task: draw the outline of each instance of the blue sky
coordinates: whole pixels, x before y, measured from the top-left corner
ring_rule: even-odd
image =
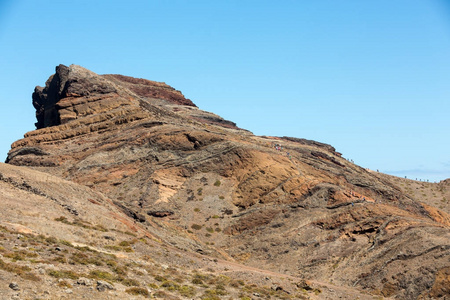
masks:
[[[180,90],[202,109],[216,113],[259,135],[291,136],[311,139],[331,144],[347,158],[364,167],[403,177],[436,180],[450,178],[450,5],[445,0],[392,0],[370,1],[353,0],[283,1],[195,1],[120,1],[0,0],[0,135],[0,156],[6,157],[10,144],[34,128],[34,110],[31,104],[31,95],[36,85],[43,85],[58,64],[78,64],[100,74],[115,73],[165,82]]]

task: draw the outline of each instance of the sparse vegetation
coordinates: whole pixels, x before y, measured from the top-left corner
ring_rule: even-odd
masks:
[[[15,264],[7,263],[0,259],[0,269],[1,269],[7,272],[13,273],[25,279],[34,281],[38,281],[40,280],[36,275],[32,273],[30,268],[26,266],[23,266]]]
[[[65,280],[61,280],[63,281],[59,281],[57,285],[60,287],[65,288],[70,288],[73,286],[70,283]]]
[[[107,245],[103,247],[106,249],[107,249],[115,251],[120,251],[123,249],[119,246],[113,245]]]
[[[200,278],[196,277],[192,279],[192,283],[198,285],[199,285],[203,284],[203,280]]]
[[[17,279],[22,299],[45,297],[59,298],[96,297],[182,299],[301,299],[323,297],[346,298],[346,289],[357,298],[357,293],[386,295],[392,293],[384,284],[393,282],[392,298],[404,298],[404,286],[412,294],[419,290],[425,298],[447,258],[444,245],[446,215],[414,201],[421,199],[447,209],[449,196],[436,184],[432,186],[411,180],[393,181],[345,162],[331,146],[289,138],[258,137],[244,131],[226,128],[228,123],[214,121],[200,110],[144,96],[135,99],[134,92],[127,92],[128,87],[143,88],[135,94],[147,94],[145,80],[135,86],[132,79],[122,89],[119,76],[115,79],[117,90],[107,102],[102,104],[103,93],[92,93],[90,97],[67,97],[67,106],[74,99],[83,111],[99,108],[103,112],[89,119],[82,116],[63,125],[35,131],[13,147],[20,150],[22,144],[31,146],[23,152],[11,152],[18,163],[40,163],[28,174],[26,168],[16,171],[14,165],[4,165],[0,171],[2,188],[14,183],[1,199],[6,203],[0,228],[0,267],[4,283]],[[185,144],[186,135],[194,137],[201,144],[195,150]],[[271,142],[282,142],[285,150],[276,152],[269,150]],[[155,88],[170,97],[170,90],[156,83]],[[116,123],[129,125],[113,129],[113,136],[106,135]],[[318,284],[326,272],[334,279]],[[180,114],[173,120],[171,111],[176,107]],[[153,127],[156,123],[163,123],[164,131]],[[32,155],[42,147],[46,155]],[[54,173],[44,182],[43,172]],[[42,286],[24,280],[42,280]],[[112,288],[99,280],[115,286],[114,291],[99,291]],[[202,125],[205,121],[212,122],[207,131]],[[344,285],[331,292],[331,285]],[[294,276],[305,277],[305,285]],[[343,263],[337,257],[351,257]],[[20,199],[16,206],[15,190]],[[194,125],[184,128],[184,121]],[[72,181],[58,179],[58,174]],[[107,74],[100,83],[107,83]],[[51,141],[53,136],[58,136],[57,142]],[[367,277],[357,277],[362,271]],[[293,151],[294,160],[287,151]],[[5,284],[4,289],[13,294]]]
[[[162,282],[166,281],[168,280],[164,277],[160,275],[157,275],[153,278],[156,280]]]
[[[109,281],[113,281],[117,278],[115,276],[108,272],[96,269],[97,270],[94,270],[90,271],[89,276],[90,278],[104,280]]]
[[[131,245],[135,244],[138,240],[136,239],[134,239],[130,241],[123,240],[125,241],[118,242],[120,243],[117,245],[107,245],[103,247],[106,249],[117,251],[132,252],[134,251],[131,246]]]
[[[179,289],[181,287],[178,284],[170,280],[165,280],[167,281],[162,282],[161,287],[162,287],[168,290],[169,291],[174,291]]]
[[[153,259],[147,257],[146,261],[151,261],[152,267],[135,261],[124,263],[113,255],[100,252],[88,246],[74,246],[71,242],[50,237],[29,235],[21,237],[22,241],[21,246],[35,245],[27,250],[10,250],[0,247],[0,252],[5,258],[10,259],[13,263],[6,263],[0,259],[0,268],[18,275],[27,280],[40,280],[38,276],[32,273],[30,268],[18,265],[32,259],[37,262],[42,261],[39,254],[44,250],[49,256],[49,263],[69,264],[85,270],[80,272],[68,269],[51,268],[45,272],[49,276],[58,279],[56,286],[63,289],[72,288],[71,280],[77,280],[83,277],[98,280],[103,280],[112,284],[118,283],[127,287],[124,291],[131,295],[150,297],[149,290],[153,290],[154,297],[160,296],[167,298],[177,294],[178,297],[204,299],[222,299],[226,296],[235,299],[245,299],[254,293],[258,293],[264,298],[277,297],[277,299],[284,299],[274,291],[270,294],[261,287],[248,285],[243,280],[234,280],[227,276],[210,274],[216,271],[210,267],[206,268],[207,273],[195,273],[189,275],[177,268],[173,267],[163,268],[157,265],[153,265]],[[136,238],[118,241],[116,245],[109,245],[110,249],[121,251],[140,241]],[[193,229],[198,230],[204,227],[210,237],[210,233],[221,232],[217,222],[212,226],[208,227],[203,225],[193,224]],[[134,276],[146,276],[151,273],[154,282],[146,282],[144,287],[142,280],[128,277],[129,272],[135,274]],[[89,270],[86,266],[94,266],[99,268]],[[237,291],[241,292],[241,296],[237,296]],[[215,245],[211,241],[208,245]],[[158,255],[166,255],[164,252]],[[210,218],[217,219],[213,216]]]
[[[98,256],[87,255],[87,254],[80,252],[76,252],[72,254],[72,255],[69,259],[69,263],[75,265],[75,264],[88,265],[90,264],[98,266],[102,266],[103,264],[103,260]]]
[[[155,290],[159,288],[160,287],[156,284],[154,283],[150,283],[149,282],[148,287]]]
[[[182,285],[178,290],[181,296],[186,297],[194,297],[196,295],[196,291],[195,287],[186,285]]]
[[[70,270],[60,270],[52,269],[47,271],[47,274],[53,277],[58,278],[63,278],[72,279],[74,280],[79,278],[80,276],[80,274]]]
[[[125,290],[126,293],[133,295],[140,295],[146,297],[148,297],[150,295],[148,290],[146,288],[138,287],[133,287]]]
[[[135,280],[136,279],[127,278],[120,276],[116,278],[115,281],[119,282],[124,285],[126,286],[130,286],[139,287],[140,285],[139,281]]]
[[[193,224],[192,223],[191,228],[195,230],[200,230],[202,227],[202,225],[197,224]]]
[[[53,219],[56,221],[61,222],[68,225],[76,226],[81,227],[87,229],[91,229],[99,231],[106,232],[109,230],[105,228],[105,227],[99,224],[97,224],[93,226],[88,222],[81,220],[82,219],[77,219],[72,222],[71,222],[64,216],[60,216],[60,217]]]

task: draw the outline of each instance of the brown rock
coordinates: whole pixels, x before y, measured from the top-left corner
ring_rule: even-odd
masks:
[[[376,295],[409,299],[442,293],[446,281],[445,272],[449,260],[450,218],[446,212],[417,201],[422,199],[402,191],[401,185],[393,178],[365,170],[347,161],[330,145],[302,139],[256,136],[229,123],[218,116],[198,109],[179,92],[165,84],[118,75],[97,75],[78,66],[59,66],[44,88],[37,88],[32,98],[37,111],[38,127],[13,144],[7,160],[9,164],[33,168],[60,180],[74,184],[67,191],[79,190],[81,186],[90,191],[82,205],[77,203],[76,192],[65,192],[4,175],[0,176],[0,183],[25,193],[31,193],[54,203],[72,218],[86,218],[85,206],[95,213],[106,207],[111,210],[101,218],[111,217],[132,233],[137,232],[195,256],[197,249],[228,262],[231,266],[234,259],[246,262],[238,268],[258,268],[296,278],[300,275],[314,282],[333,282],[349,295],[359,288]],[[447,186],[442,183],[431,186],[444,190]],[[101,237],[100,244],[114,242]],[[283,149],[274,149],[273,144],[282,144]]]

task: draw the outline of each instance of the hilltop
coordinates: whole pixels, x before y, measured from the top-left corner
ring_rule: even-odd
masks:
[[[368,171],[346,160],[330,145],[298,138],[258,136],[215,114],[201,110],[180,92],[164,83],[118,75],[99,75],[76,65],[59,65],[43,87],[36,87],[32,97],[37,119],[36,128],[12,145],[5,164],[0,165],[2,234],[5,238],[2,245],[1,275],[26,287],[17,293],[5,285],[0,292],[4,296],[31,297],[33,289],[42,297],[82,298],[86,293],[94,293],[96,298],[126,298],[132,293],[167,299],[338,299],[373,299],[377,297],[404,299],[431,299],[449,296],[450,268],[450,217],[448,213],[448,182],[427,185],[428,192],[417,192],[415,182]],[[15,235],[18,243],[10,242]]]

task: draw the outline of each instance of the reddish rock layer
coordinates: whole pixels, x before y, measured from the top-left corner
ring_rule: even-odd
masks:
[[[112,74],[102,75],[102,77],[112,81],[123,86],[137,94],[137,95],[142,97],[162,99],[166,100],[172,103],[180,105],[184,105],[196,107],[196,105],[190,100],[185,98],[180,91],[176,90],[168,85],[164,83],[152,81],[144,79],[140,79],[127,76]]]

